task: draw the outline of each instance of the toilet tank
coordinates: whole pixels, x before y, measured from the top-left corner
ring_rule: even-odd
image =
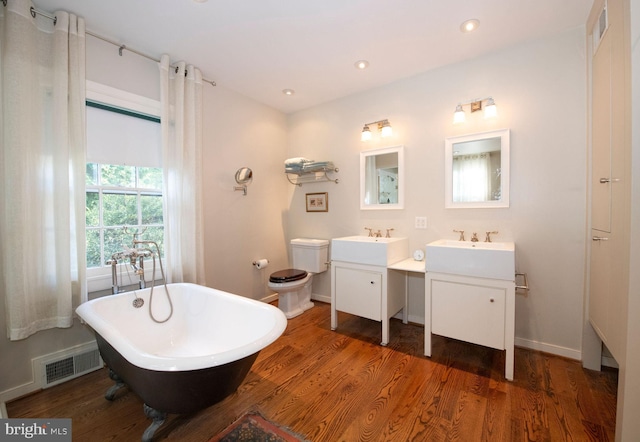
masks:
[[[319,273],[327,271],[329,240],[298,238],[291,240],[293,267],[313,273]]]

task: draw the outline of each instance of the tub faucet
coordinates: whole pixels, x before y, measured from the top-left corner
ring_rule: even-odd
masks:
[[[394,230],[394,228],[388,228],[390,229],[386,229],[386,238],[391,238],[391,236],[390,232]]]
[[[374,236],[372,231],[374,230],[371,228],[365,227],[364,229],[368,231],[368,237],[372,237]]]
[[[465,241],[464,232],[464,230],[452,230],[455,232],[460,234],[459,239],[459,241]]]
[[[477,233],[474,232],[472,235],[472,238],[469,240],[472,242],[478,242],[479,240],[477,236]]]
[[[500,232],[496,231],[489,231],[491,232],[486,232],[486,235],[485,242],[492,242],[491,237],[492,234],[497,234]]]
[[[379,231],[375,232],[374,236],[377,237],[382,237],[382,235],[381,230],[377,230]]]

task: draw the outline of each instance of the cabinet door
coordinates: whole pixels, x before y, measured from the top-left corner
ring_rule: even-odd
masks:
[[[611,243],[607,240],[600,240],[598,241],[593,241],[591,247],[591,266],[590,285],[589,308],[589,320],[605,345],[610,345],[608,340],[610,329],[610,304],[613,298],[610,296],[611,276],[610,271],[611,249]],[[593,238],[603,234],[595,230],[593,230]]]
[[[593,229],[610,233],[611,227],[611,193],[612,189],[611,150],[611,55],[611,31],[604,34],[593,60],[592,66],[593,78],[592,113],[593,111],[592,140],[592,211],[591,216]]]
[[[336,309],[340,311],[345,312],[370,319],[380,321],[381,319],[382,277],[381,273],[356,269],[338,267],[335,274],[336,278],[335,284],[336,290]]]
[[[505,349],[505,306],[506,294],[504,289],[494,287],[471,284],[465,284],[445,281],[433,280],[431,288],[432,321],[431,326],[432,333],[498,349]]]

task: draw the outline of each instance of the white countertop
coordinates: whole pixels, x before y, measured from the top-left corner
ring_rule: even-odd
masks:
[[[387,266],[388,269],[407,271],[412,272],[425,273],[425,260],[417,261],[411,257],[406,259]]]

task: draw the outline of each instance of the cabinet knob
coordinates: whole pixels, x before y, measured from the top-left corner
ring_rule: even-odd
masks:
[[[494,303],[495,299],[494,301],[494,298],[490,298],[490,302],[493,303]]]
[[[375,284],[375,281],[370,281],[370,284],[373,285]]]
[[[608,239],[610,238],[606,237],[593,236],[592,239],[594,241],[608,241]]]

